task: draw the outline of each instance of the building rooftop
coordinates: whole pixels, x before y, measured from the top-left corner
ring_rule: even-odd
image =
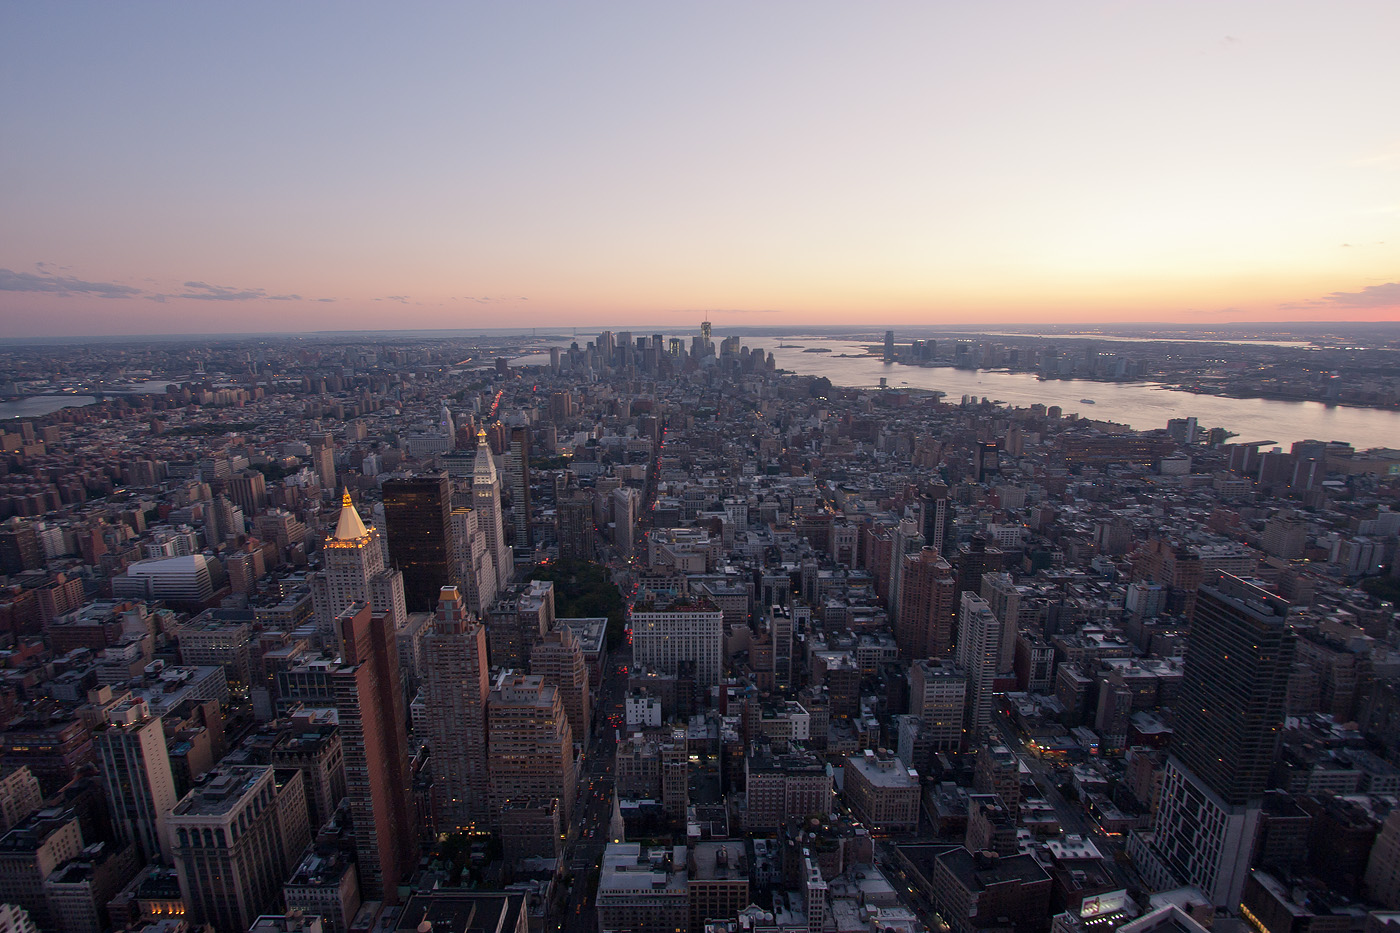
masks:
[[[962,885],[969,890],[980,891],[992,886],[1006,883],[1025,884],[1043,881],[1049,883],[1049,875],[1031,855],[997,856],[993,854],[975,853],[963,847],[956,847],[938,856],[938,861],[957,878]]]
[[[195,787],[176,805],[173,814],[179,816],[218,816],[229,813],[236,807],[243,797],[268,771],[268,767],[247,765],[234,765],[214,771],[212,777],[203,784]]]
[[[892,789],[905,788],[919,788],[918,774],[914,769],[906,768],[898,758],[892,755],[878,756],[870,749],[863,754],[849,756],[846,761],[846,766],[856,769],[873,786]]]

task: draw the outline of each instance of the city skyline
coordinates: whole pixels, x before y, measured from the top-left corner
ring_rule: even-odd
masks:
[[[1191,3],[1155,7],[1007,5],[879,5],[416,7],[11,5],[0,11],[0,93],[10,132],[0,155],[0,322],[7,337],[196,333],[568,326],[627,320],[814,326],[879,320],[882,325],[1160,321],[1208,327],[1230,322],[1400,321],[1396,185],[1400,133],[1382,118],[1400,69],[1388,47],[1400,10],[1383,2],[1328,6]]]

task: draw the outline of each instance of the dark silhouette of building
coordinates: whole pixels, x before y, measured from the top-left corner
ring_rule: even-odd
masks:
[[[1175,719],[1171,753],[1227,803],[1240,805],[1261,799],[1267,786],[1284,717],[1287,682],[1293,656],[1294,640],[1285,623],[1286,601],[1225,573],[1199,589]]]
[[[1285,710],[1287,684],[1294,653],[1294,637],[1287,626],[1287,602],[1276,596],[1227,573],[1208,576],[1198,592],[1180,692],[1174,707],[1176,717],[1150,854],[1145,860],[1145,879],[1155,887],[1187,884],[1199,887],[1216,906],[1238,905],[1262,820],[1263,800]]]
[[[451,527],[451,479],[445,472],[388,481],[382,486],[390,561],[403,574],[405,602],[409,612],[430,612],[435,610],[442,586],[458,586],[455,540]]]
[[[526,426],[513,428],[510,435],[510,444],[506,464],[507,480],[511,496],[511,507],[514,529],[515,548],[529,548],[533,543],[531,523],[530,467],[531,445],[530,428]]]
[[[592,560],[595,554],[594,536],[593,506],[590,495],[578,491],[573,496],[561,500],[556,507],[556,534],[560,559]]]

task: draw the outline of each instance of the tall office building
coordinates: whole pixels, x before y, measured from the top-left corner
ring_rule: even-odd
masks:
[[[909,712],[920,720],[921,742],[932,752],[959,751],[964,745],[964,725],[967,703],[968,679],[965,672],[946,659],[939,661],[925,659],[915,661],[909,668],[910,693]]]
[[[905,555],[900,599],[896,615],[896,640],[901,658],[918,659],[933,657],[950,657],[953,649],[953,633],[958,611],[956,583],[952,566],[934,548],[924,547],[918,553]]]
[[[1287,624],[1288,605],[1283,599],[1229,574],[1217,573],[1199,587],[1162,790],[1153,840],[1148,876],[1151,882],[1171,881],[1198,886],[1216,905],[1233,907],[1239,903],[1259,826],[1262,801],[1284,718],[1287,683],[1294,652],[1294,638]],[[1162,867],[1170,872],[1170,878],[1160,875]]]
[[[225,486],[226,492],[230,500],[242,509],[245,516],[252,517],[266,509],[268,502],[265,477],[263,473],[253,470],[243,470],[227,478]]]
[[[888,363],[894,362],[896,357],[894,332],[891,330],[887,330],[884,337],[883,356],[883,362]]]
[[[934,548],[941,554],[947,555],[957,550],[957,536],[955,520],[955,511],[952,505],[948,486],[938,482],[931,482],[920,497],[920,501],[923,513],[923,534],[926,546]]]
[[[192,922],[211,924],[218,933],[244,933],[260,915],[279,904],[283,881],[310,840],[301,771],[276,772],[271,766],[222,766],[178,802],[169,819],[181,895]]]
[[[63,864],[81,853],[84,843],[78,817],[72,809],[47,808],[37,812],[6,833],[0,848],[0,904],[13,904],[25,910],[39,928],[46,931],[67,929],[54,921],[65,919],[53,917],[44,883]]]
[[[492,687],[488,708],[489,769],[491,786],[491,809],[498,823],[502,806],[509,800],[558,798],[562,818],[567,822],[573,809],[576,775],[572,732],[558,689],[545,683],[541,676],[503,672]]]
[[[513,522],[515,547],[528,551],[533,545],[531,522],[530,468],[531,446],[530,427],[526,425],[515,427],[511,430],[509,446],[506,459],[506,470],[511,496],[511,509]]]
[[[540,675],[546,684],[555,686],[558,690],[575,739],[581,743],[586,744],[589,733],[591,707],[587,663],[578,638],[568,626],[558,625],[533,646],[530,658],[530,670],[532,674]]]
[[[451,528],[451,481],[446,473],[435,473],[388,481],[382,487],[390,562],[403,576],[405,602],[409,612],[434,611],[441,586],[458,585],[455,541]]]
[[[1003,624],[1001,654],[998,666],[999,674],[1013,671],[1017,640],[1019,636],[1022,605],[1022,595],[1011,574],[1004,572],[985,573],[982,577],[980,594]]]
[[[696,687],[707,689],[719,683],[722,672],[723,612],[709,598],[694,599],[678,599],[665,606],[654,606],[632,613],[634,664],[667,675],[676,675],[680,662],[690,662],[694,665]]]
[[[560,560],[593,560],[595,551],[592,495],[579,489],[568,497],[560,500],[556,507],[556,537]]]
[[[983,574],[1003,571],[1005,554],[997,547],[990,545],[985,535],[977,532],[967,545],[960,546],[951,559],[957,573],[958,592],[981,593],[981,581]]]
[[[335,621],[346,608],[360,602],[368,603],[373,610],[393,615],[396,625],[402,625],[407,617],[402,573],[385,566],[384,551],[377,529],[366,527],[346,491],[334,532],[322,544],[323,571],[313,580],[313,602],[319,628],[329,637],[334,633]]]
[[[144,699],[136,698],[124,702],[108,711],[108,725],[94,732],[93,741],[107,792],[109,806],[123,840],[136,843],[146,861],[172,857],[164,823],[178,801],[161,718],[151,715]]]
[[[458,562],[458,577],[469,608],[480,616],[484,616],[496,599],[498,582],[494,560],[488,548],[486,536],[481,526],[477,510],[469,507],[455,507],[451,514],[452,529],[455,540],[455,550]]]
[[[434,781],[432,795],[433,819],[437,832],[448,832],[488,825],[490,780],[487,765],[487,703],[490,692],[485,626],[472,618],[461,594],[455,587],[443,587],[427,646],[428,678],[426,692],[429,744]]]
[[[33,524],[22,520],[17,516],[13,516],[0,523],[0,572],[8,574],[17,574],[27,571],[41,569],[44,565],[44,554],[39,542],[37,532]]]
[[[398,904],[398,885],[408,879],[417,857],[417,838],[414,828],[405,707],[400,686],[395,632],[390,618],[361,602],[348,608],[336,621],[344,660],[331,674],[332,691],[339,719],[346,777],[346,795],[350,805],[363,896]]]
[[[637,489],[630,487],[620,487],[612,491],[614,524],[613,543],[622,559],[627,559],[633,556],[635,543],[634,538],[638,511],[641,505],[641,494]]]
[[[963,592],[960,602],[956,657],[958,665],[967,676],[967,714],[965,718],[965,727],[970,738],[975,740],[985,736],[990,731],[994,697],[993,691],[1000,651],[1002,628],[1001,623],[985,600],[971,592]]]
[[[472,497],[479,527],[485,538],[487,550],[494,564],[497,576],[497,591],[503,590],[509,583],[514,571],[511,549],[507,542],[506,530],[502,512],[500,482],[484,429],[479,430],[472,484]]]
[[[891,552],[889,567],[889,578],[885,596],[887,606],[892,607],[897,614],[902,597],[906,555],[917,554],[925,545],[920,524],[911,517],[905,516],[890,530]],[[810,601],[815,601],[816,593],[813,588],[806,596]]]

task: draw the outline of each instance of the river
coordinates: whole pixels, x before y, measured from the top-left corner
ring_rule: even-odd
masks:
[[[81,407],[93,404],[97,401],[96,396],[84,394],[37,395],[0,403],[0,420],[15,418],[38,417],[70,407]],[[148,393],[163,393],[172,381],[157,379],[118,388],[103,390],[108,397],[122,395]]]
[[[879,358],[864,356],[868,343],[817,341],[777,349],[776,340],[768,346],[779,368],[802,374],[828,377],[835,386],[876,387],[882,377],[890,388],[917,388],[943,391],[953,403],[965,395],[984,397],[1024,408],[1036,403],[1061,406],[1066,413],[1077,412],[1084,417],[1127,424],[1140,431],[1166,427],[1168,419],[1195,416],[1203,429],[1222,427],[1239,435],[1237,441],[1272,440],[1286,449],[1295,441],[1310,439],[1343,441],[1361,449],[1376,447],[1400,448],[1400,412],[1280,400],[1226,398],[1165,389],[1146,383],[1111,383],[1082,380],[1038,380],[1034,374],[921,367],[884,363]],[[830,348],[832,353],[804,353],[805,346]],[[1093,399],[1095,404],[1083,404],[1082,399]]]

